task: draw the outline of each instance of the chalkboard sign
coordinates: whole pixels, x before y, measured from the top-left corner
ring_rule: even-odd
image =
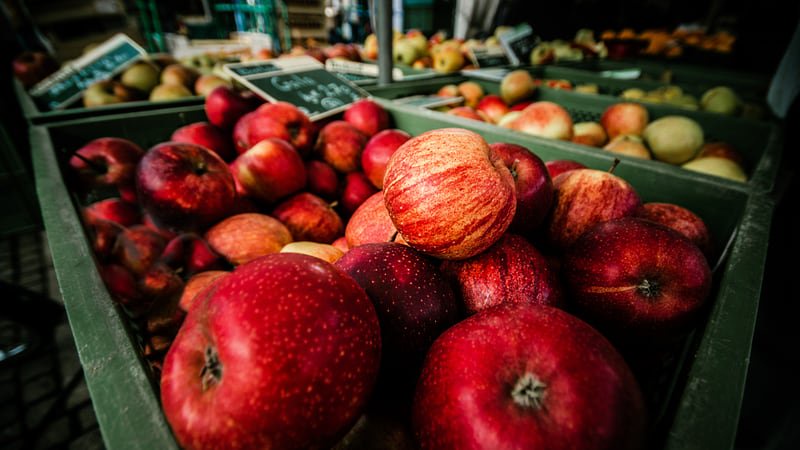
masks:
[[[56,110],[65,108],[80,98],[84,89],[95,82],[111,78],[134,62],[146,55],[146,51],[125,34],[117,34],[88,53],[67,64],[58,71],[34,86],[29,92],[34,101],[43,110]]]
[[[469,50],[469,56],[475,66],[479,68],[488,68],[492,67],[505,66],[510,64],[508,57],[503,51],[493,51],[487,48],[471,47]]]
[[[365,79],[362,77],[369,77],[373,80],[376,80],[379,74],[379,68],[377,64],[351,61],[338,58],[332,58],[325,61],[325,67],[328,71],[336,73],[347,74],[347,79],[356,80]],[[432,78],[437,74],[431,69],[416,69],[408,66],[402,67],[395,66],[392,70],[392,77],[394,81],[406,81],[410,80]],[[351,78],[352,74],[363,78]]]
[[[229,64],[225,66],[225,70],[229,71],[230,73],[245,77],[282,70],[281,68],[270,62],[260,62],[253,64]]]
[[[271,101],[285,101],[295,105],[313,120],[326,117],[342,111],[350,104],[361,98],[367,97],[367,93],[348,80],[345,80],[317,65],[278,71],[267,72],[249,76],[243,76],[233,73],[234,78],[261,96]]]
[[[533,49],[539,42],[539,38],[533,34],[532,28],[527,24],[523,24],[518,26],[513,30],[505,33],[500,36],[500,41],[510,61],[514,65],[527,64],[530,58],[530,54]]]

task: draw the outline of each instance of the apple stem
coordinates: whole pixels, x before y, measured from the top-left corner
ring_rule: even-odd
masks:
[[[399,231],[395,230],[395,231],[392,235],[389,240],[389,242],[395,242],[396,239],[399,233]]]
[[[608,173],[609,173],[613,174],[618,165],[619,165],[620,161],[618,158],[615,158],[613,163],[612,164],[612,165],[608,171]]]
[[[524,408],[531,408],[540,409],[542,408],[547,385],[534,375],[528,372],[517,380],[511,392],[512,400],[518,405]]]
[[[205,363],[201,371],[202,390],[205,391],[220,381],[222,376],[222,366],[219,360],[218,355],[214,347],[209,346],[205,350]]]
[[[98,163],[89,159],[77,152],[72,155],[85,162],[90,169],[100,174],[103,174],[107,172],[107,168],[101,164]]]

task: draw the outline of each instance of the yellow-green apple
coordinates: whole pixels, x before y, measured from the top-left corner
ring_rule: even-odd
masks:
[[[84,90],[83,95],[83,105],[88,108],[124,102],[134,99],[134,96],[129,92],[129,88],[113,80],[105,80],[93,83]]]
[[[119,263],[134,274],[140,276],[144,274],[155,261],[159,258],[167,242],[158,233],[143,225],[134,225],[123,230],[117,237],[115,246],[113,250],[114,256]]]
[[[447,111],[447,114],[456,116],[461,117],[467,119],[479,121],[485,121],[483,117],[479,115],[477,111],[471,107],[467,106],[458,106]]]
[[[742,102],[734,91],[730,87],[724,86],[717,86],[705,91],[700,100],[700,104],[703,110],[706,111],[728,115],[735,115],[740,111]]]
[[[439,271],[433,260],[409,247],[394,242],[364,244],[353,248],[336,262],[336,266],[352,277],[366,292],[376,309],[381,331],[382,352],[381,371],[378,384],[381,388],[385,379],[397,379],[391,385],[392,389],[403,389],[410,381],[412,389],[420,365],[429,347],[439,335],[458,319],[456,297],[449,283]]]
[[[464,65],[464,57],[459,48],[446,47],[433,54],[433,68],[436,72],[443,73],[451,73],[460,70]]]
[[[401,145],[412,137],[404,131],[397,129],[387,129],[376,134],[367,142],[361,155],[361,166],[364,173],[375,187],[382,189],[386,166],[391,156],[397,149]]]
[[[231,88],[226,86],[221,86],[216,88],[207,95],[204,102],[204,108],[209,122],[223,129],[231,129],[238,121],[243,116],[256,108],[256,101],[251,97],[244,97]]]
[[[379,47],[378,46],[378,40],[376,34],[372,33],[366,37],[363,48],[363,59],[377,60]]]
[[[509,169],[514,179],[517,203],[514,219],[509,230],[525,235],[529,235],[541,225],[549,212],[553,201],[553,190],[552,181],[544,163],[539,157],[524,147],[516,144],[506,143],[495,143],[490,145],[491,150],[496,157],[500,158]]]
[[[31,87],[58,69],[59,65],[49,54],[41,51],[23,51],[12,60],[12,70],[15,76],[22,84],[26,89]]]
[[[430,131],[414,137],[401,146],[391,157],[384,178],[384,196],[385,204],[393,223],[408,244],[424,253],[443,259],[465,259],[481,252],[498,240],[512,222],[517,204],[513,177],[501,159],[493,155],[487,142],[477,133],[463,129],[445,128]]]
[[[500,90],[500,96],[507,104],[511,105],[532,96],[535,90],[534,80],[530,73],[525,70],[519,69],[506,74],[501,81]]]
[[[360,99],[348,107],[345,111],[343,116],[344,120],[352,125],[366,135],[370,137],[389,127],[389,116],[387,111],[380,105],[369,99]]]
[[[480,84],[474,81],[464,81],[457,85],[459,95],[463,97],[465,105],[475,109],[484,95],[484,91]]]
[[[350,217],[361,204],[378,191],[363,172],[353,172],[345,175],[344,185],[339,204],[346,217]]]
[[[609,106],[605,109],[600,119],[600,123],[605,130],[609,139],[612,139],[617,136],[623,134],[641,136],[649,122],[649,112],[644,106],[638,103],[630,102],[620,102]]]
[[[635,378],[623,358],[604,336],[583,321],[557,308],[527,304],[505,304],[483,311],[456,324],[439,337],[428,352],[414,395],[412,425],[417,443],[423,448],[476,448],[621,449],[631,450],[642,448],[648,423],[642,394]]]
[[[178,63],[168,65],[161,71],[160,78],[160,83],[163,85],[177,85],[185,87],[187,90],[194,86],[196,81],[200,75],[198,71]]]
[[[84,221],[89,225],[101,220],[113,222],[124,227],[128,227],[141,223],[141,212],[136,204],[130,203],[117,198],[109,198],[92,203],[82,208],[82,214]]]
[[[616,154],[620,154],[642,159],[652,159],[650,153],[650,152],[643,142],[642,138],[637,135],[620,134],[615,137],[602,148],[605,150]]]
[[[681,166],[685,169],[729,179],[742,182],[747,182],[747,175],[739,164],[728,158],[713,156],[709,156],[701,158],[697,158],[685,163]]]
[[[591,94],[599,94],[599,86],[594,83],[583,83],[575,86],[574,91],[578,93]]]
[[[598,122],[579,122],[573,124],[573,135],[570,141],[577,143],[594,147],[603,147],[609,139],[603,127]]]
[[[454,84],[448,84],[443,86],[438,90],[436,95],[443,97],[455,97],[459,96],[458,86]]]
[[[681,164],[693,158],[702,146],[704,142],[704,134],[702,129],[696,121],[687,117],[686,116],[665,116],[651,122],[644,130],[642,134],[655,159],[674,164]]]
[[[232,87],[232,83],[229,81],[215,74],[203,74],[195,82],[193,87],[195,94],[204,97],[210,94],[215,89],[221,86]]]
[[[573,132],[573,122],[568,112],[562,107],[555,103],[547,101],[539,101],[533,103],[520,112],[522,113],[510,124],[511,129],[525,133],[552,139],[570,140]]]
[[[545,165],[552,180],[561,173],[566,172],[571,170],[580,169],[586,168],[586,166],[576,161],[570,160],[556,160],[546,161]]]
[[[194,144],[169,142],[155,145],[145,153],[136,168],[136,183],[139,201],[145,211],[149,213],[157,224],[183,230],[199,230],[227,216],[236,198],[235,185],[227,164],[214,152]]]
[[[504,116],[509,112],[509,108],[501,98],[497,95],[489,94],[480,99],[475,109],[480,113],[481,113],[492,123],[498,123],[501,119]]]
[[[274,138],[268,138],[261,141],[237,157],[236,161],[232,166],[234,178],[238,181],[248,196],[267,204],[275,202],[282,198],[299,191],[306,186],[307,175],[304,163],[297,151],[285,140]]]
[[[415,45],[409,39],[404,38],[397,41],[393,42],[393,52],[394,62],[410,66],[420,55]]]
[[[129,87],[134,88],[144,94],[149,93],[155,86],[159,84],[159,69],[153,63],[141,61],[132,65],[123,71],[120,77],[121,83]]]
[[[166,245],[158,261],[165,264],[181,275],[187,278],[197,273],[214,270],[223,269],[225,265],[225,260],[211,248],[208,242],[202,236],[192,233],[182,233],[169,241]]]
[[[175,130],[170,139],[171,141],[195,144],[206,148],[213,151],[224,160],[229,161],[233,159],[236,155],[230,137],[219,128],[207,122],[198,122],[192,124],[186,125]]]
[[[319,134],[315,149],[318,155],[326,162],[339,172],[344,173],[354,172],[360,168],[361,153],[369,138],[355,127],[348,122],[342,120],[338,120],[329,123],[323,127]]]
[[[695,325],[699,313],[709,294],[711,286],[711,272],[703,252],[686,237],[667,227],[651,221],[633,217],[624,217],[598,224],[581,236],[567,252],[563,265],[564,275],[571,299],[582,317],[616,342],[634,344],[643,342],[658,343],[674,341]]]
[[[694,213],[688,209],[681,206],[669,203],[657,202],[649,202],[644,204],[635,212],[634,216],[644,219],[650,220],[668,227],[678,232],[687,238],[700,248],[706,256],[710,256],[712,251],[712,244],[710,232],[704,221]]]
[[[310,160],[305,162],[307,178],[307,190],[311,193],[327,200],[333,200],[337,197],[339,190],[339,180],[336,171],[328,164],[322,161],[314,160]]]
[[[496,305],[507,303],[527,303],[540,305],[561,306],[562,295],[557,272],[551,268],[546,258],[531,244],[523,237],[507,232],[498,242],[485,251],[468,259],[456,261],[443,261],[440,267],[442,271],[452,282],[460,296],[463,307],[467,314],[473,314]]]
[[[123,186],[133,184],[137,164],[145,153],[143,149],[130,140],[112,137],[105,137],[92,140],[78,149],[69,161],[70,168],[85,185],[90,188],[113,186]]]
[[[149,98],[150,101],[165,101],[174,100],[191,97],[193,96],[192,92],[185,86],[177,84],[159,84],[150,91]]]
[[[307,255],[285,253],[266,256],[238,268],[196,299],[166,356],[161,379],[161,400],[165,415],[181,448],[225,448],[235,443],[243,448],[328,448],[344,435],[362,413],[377,377],[381,352],[380,331],[375,310],[365,292],[353,279],[329,263]]]
[[[289,229],[281,222],[275,218],[260,213],[243,213],[226,218],[207,230],[204,237],[214,251],[221,255],[230,263],[237,266],[248,262],[265,255],[279,252],[282,247],[293,240]]]
[[[591,169],[576,169],[562,173],[553,179],[555,194],[554,204],[547,225],[547,236],[551,244],[558,250],[565,250],[571,245],[585,232],[598,223],[613,219],[632,215],[641,205],[641,200],[633,187],[623,179],[609,172]]]
[[[743,169],[746,165],[744,157],[741,152],[732,145],[730,143],[718,141],[706,142],[700,149],[696,157],[697,159],[711,156],[725,158],[729,159],[736,163]]]
[[[344,252],[330,244],[325,244],[316,242],[304,241],[295,241],[287,244],[279,251],[282,253],[298,253],[316,257],[330,263],[334,263],[345,254]]]
[[[277,205],[272,214],[276,218],[286,225],[294,239],[298,241],[309,241],[329,244],[343,234],[344,226],[340,217],[332,207],[322,199],[310,193],[304,192],[290,197]]]
[[[546,42],[538,45],[531,50],[530,57],[530,61],[531,65],[550,64],[556,60],[556,55],[555,48]]]
[[[369,243],[374,243],[391,242],[397,233],[393,223],[385,206],[383,192],[379,191],[374,194],[361,204],[348,221],[345,230],[345,236],[347,241],[348,247],[352,248]]]
[[[198,294],[229,273],[228,271],[214,270],[197,273],[191,276],[184,285],[184,289],[179,300],[179,307],[187,312],[190,310]]]

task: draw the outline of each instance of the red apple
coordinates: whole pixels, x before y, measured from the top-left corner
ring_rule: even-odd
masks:
[[[340,201],[340,204],[346,216],[352,215],[356,209],[370,197],[378,191],[363,172],[354,172],[348,173],[345,177],[344,187]]]
[[[547,101],[539,101],[533,103],[521,111],[520,116],[515,119],[510,125],[511,129],[534,135],[553,139],[570,140],[573,132],[573,122],[568,112],[562,107],[555,103]]]
[[[622,178],[608,172],[590,169],[576,169],[561,174],[553,180],[555,191],[555,202],[547,226],[547,236],[550,242],[556,249],[565,250],[585,232],[598,223],[613,219],[632,215],[641,205],[640,199],[634,188]]]
[[[428,354],[415,392],[412,423],[415,436],[421,448],[479,449],[519,448],[576,449],[643,449],[647,421],[642,394],[634,377],[622,357],[602,335],[582,321],[556,308],[526,304],[507,304],[485,310],[453,326],[435,341]]]
[[[350,248],[369,243],[390,242],[397,233],[387,210],[385,206],[383,192],[379,191],[374,194],[361,204],[347,223],[345,230],[345,237]]]
[[[145,308],[129,308],[135,316],[140,316],[145,314],[149,316],[152,309],[159,309],[160,304],[165,303],[176,303],[182,292],[184,284],[180,276],[170,267],[161,261],[157,261],[143,274],[138,281],[139,289],[150,305],[141,304],[137,306],[145,306]],[[183,317],[182,311],[175,319],[179,323]],[[147,330],[152,333],[155,330]],[[148,327],[152,326],[148,322]]]
[[[171,141],[195,144],[204,147],[213,151],[223,159],[229,161],[233,159],[236,154],[233,148],[230,137],[225,134],[220,128],[206,122],[198,122],[181,127],[174,131],[171,137]]]
[[[160,256],[166,244],[165,240],[156,232],[144,225],[136,225],[125,229],[118,235],[114,251],[114,255],[119,263],[134,274],[138,276],[142,276]]]
[[[142,301],[142,294],[139,290],[136,276],[123,266],[116,264],[100,265],[99,270],[101,277],[113,300],[123,306],[134,305]]]
[[[401,145],[412,137],[404,131],[396,129],[388,129],[380,132],[373,136],[367,143],[361,155],[361,166],[363,171],[375,187],[382,190],[383,184],[383,179],[388,162],[390,157],[397,149]]]
[[[314,125],[304,113],[293,104],[287,102],[265,103],[256,110],[259,114],[277,121],[280,126],[269,132],[275,134],[263,137],[277,137],[286,140],[302,155],[307,155],[312,148],[314,144],[316,136],[316,129]]]
[[[362,99],[355,102],[346,109],[343,116],[344,120],[352,125],[367,136],[371,137],[383,130],[389,128],[389,116],[387,111],[380,105],[369,99]]]
[[[550,161],[546,161],[545,165],[552,180],[553,179],[560,174],[572,170],[586,168],[586,166],[576,161],[570,160],[552,160]]]
[[[129,185],[133,183],[137,164],[145,153],[138,145],[126,139],[110,137],[105,137],[92,140],[76,151],[69,161],[69,165],[79,178],[90,188],[105,186],[118,186]]]
[[[384,182],[385,204],[393,223],[408,244],[426,254],[445,259],[465,259],[481,252],[498,240],[512,222],[517,203],[513,177],[503,161],[493,155],[489,146],[479,134],[464,129],[446,128],[426,132],[406,142],[392,156],[387,167]]]
[[[612,139],[618,135],[624,134],[641,136],[649,121],[649,114],[646,108],[642,104],[631,102],[620,102],[607,107],[600,119],[600,123],[606,131],[609,139]]]
[[[375,382],[380,360],[380,331],[375,310],[365,293],[352,278],[330,264],[310,256],[287,253],[267,256],[240,267],[215,285],[213,292],[196,300],[165,359],[161,381],[161,399],[165,415],[181,448],[227,448],[233,443],[244,448],[329,448],[350,428],[360,415]]]
[[[522,111],[530,105],[534,103],[534,101],[532,100],[525,100],[527,101],[522,101],[512,104],[509,109],[510,112],[517,111]]]
[[[207,241],[200,236],[192,233],[183,233],[168,241],[159,260],[186,278],[188,278],[197,273],[212,270],[222,269],[224,265],[224,259],[210,247]]]
[[[279,252],[282,247],[292,241],[292,234],[279,220],[263,214],[253,213],[245,213],[229,217],[216,224],[205,233],[205,238],[213,250],[221,255],[233,265],[240,265],[262,256]]]
[[[330,205],[320,198],[310,193],[300,193],[289,198],[278,205],[273,212],[273,216],[285,224],[290,231],[295,240],[325,243],[330,243],[343,234],[344,228],[341,218]]]
[[[234,177],[248,196],[266,203],[272,203],[304,188],[307,178],[305,166],[300,156],[294,148],[284,140],[275,138],[269,138],[259,142],[245,152],[239,155],[231,167]]]
[[[126,228],[116,222],[103,219],[95,219],[87,223],[87,233],[89,237],[93,252],[98,260],[104,261],[110,258],[113,254],[118,236]]]
[[[283,126],[276,120],[261,114],[257,111],[253,111],[245,114],[237,121],[233,129],[233,140],[235,148],[238,154],[242,154],[262,140],[269,138],[276,138],[288,141],[290,137]]]
[[[506,104],[498,95],[491,94],[483,97],[477,105],[476,109],[479,113],[483,113],[484,116],[489,119],[488,121],[492,123],[498,123],[503,116],[510,111],[508,106]]]
[[[634,216],[656,222],[668,227],[678,232],[683,235],[698,246],[703,253],[707,256],[711,255],[712,246],[711,235],[705,223],[701,218],[691,211],[681,206],[669,203],[650,202],[644,204],[635,212]]]
[[[83,208],[83,217],[87,224],[92,224],[100,220],[110,221],[120,225],[126,227],[141,223],[141,214],[137,205],[122,200],[118,198],[107,198],[93,203]]]
[[[322,161],[314,160],[310,160],[305,163],[307,178],[307,188],[309,192],[327,200],[332,200],[336,198],[339,190],[339,180],[336,171],[328,164]]]
[[[444,261],[441,266],[442,272],[452,279],[460,295],[466,312],[472,314],[499,304],[510,303],[525,303],[554,306],[561,306],[562,298],[557,272],[551,268],[547,260],[535,247],[522,237],[507,232],[502,238],[486,251],[466,260],[454,261]]]
[[[15,76],[22,84],[26,89],[33,86],[57,70],[59,65],[49,54],[41,51],[24,51],[14,58],[12,62],[12,70]]]
[[[236,196],[234,181],[226,163],[215,153],[197,145],[169,142],[157,145],[148,151],[137,166],[136,181],[138,196],[144,210],[148,212],[157,224],[184,230],[202,229],[227,215],[235,202]]]
[[[165,241],[168,241],[180,234],[168,228],[159,225],[155,223],[155,222],[149,214],[145,212],[142,216],[142,223],[148,228],[157,233],[165,239]]]
[[[687,331],[696,323],[697,317],[710,292],[711,272],[704,255],[693,243],[676,231],[651,221],[630,217],[625,217],[598,224],[578,239],[566,255],[563,267],[568,288],[580,314],[609,336],[625,343],[673,341]]]
[[[225,86],[221,86],[216,88],[206,96],[204,106],[209,122],[218,127],[225,129],[231,129],[238,121],[243,116],[257,107],[257,101],[252,97],[246,97],[238,93],[232,88]]]
[[[514,178],[517,202],[516,212],[510,230],[527,235],[540,226],[549,212],[553,201],[553,188],[550,176],[544,163],[540,158],[523,146],[507,143],[495,143],[490,145],[491,150],[509,169]]]
[[[361,154],[367,142],[368,137],[349,123],[344,121],[333,121],[326,125],[320,132],[316,145],[316,151],[321,157],[326,162],[339,172],[344,173],[349,173],[358,170],[360,166]]]
[[[184,289],[179,300],[179,304],[180,308],[187,312],[192,308],[199,294],[219,280],[223,277],[229,274],[229,272],[218,270],[213,270],[197,273],[190,277],[185,284]]]
[[[485,121],[483,117],[476,112],[472,107],[466,106],[460,106],[451,109],[447,111],[447,115],[448,114],[472,120]]]

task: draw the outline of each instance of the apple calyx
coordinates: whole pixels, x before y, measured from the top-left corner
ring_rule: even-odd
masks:
[[[537,377],[530,372],[526,372],[517,380],[512,389],[511,396],[515,404],[523,408],[532,408],[537,410],[542,409],[547,386]]]
[[[613,174],[615,170],[621,161],[617,158],[615,158],[609,170],[608,169],[608,173]]]
[[[646,298],[651,299],[657,297],[660,293],[660,284],[654,281],[645,278],[636,288],[638,292]]]
[[[511,166],[510,165],[509,169],[514,180],[517,180],[518,176],[517,167],[518,169],[519,159],[515,159]]]
[[[205,359],[205,363],[200,373],[202,388],[204,392],[220,382],[222,377],[222,365],[220,362],[216,349],[211,346],[207,346],[204,353]]]

